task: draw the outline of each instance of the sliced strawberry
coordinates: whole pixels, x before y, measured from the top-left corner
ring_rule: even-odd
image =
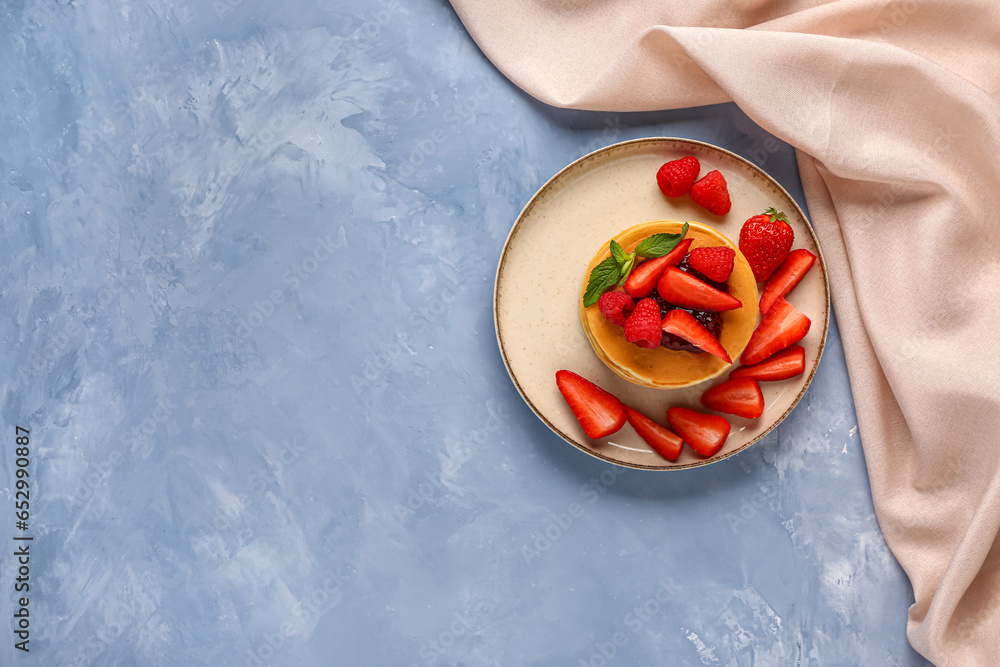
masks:
[[[708,390],[702,395],[701,402],[707,409],[719,412],[723,412],[750,419],[759,418],[764,412],[764,399],[758,382],[751,378],[731,378]]]
[[[680,309],[675,309],[668,312],[662,321],[661,326],[663,331],[677,336],[706,352],[715,356],[728,363],[733,362],[726,350],[704,325],[699,322],[691,313]]]
[[[691,268],[712,281],[725,283],[730,276],[734,266],[735,250],[724,246],[715,246],[713,247],[702,247],[692,250],[688,258]]]
[[[652,293],[666,267],[678,265],[687,253],[693,239],[685,238],[680,241],[672,251],[661,257],[647,260],[632,270],[624,285],[624,290],[635,299],[645,297]]]
[[[627,405],[624,405],[628,422],[648,445],[663,458],[670,461],[676,461],[682,451],[683,440],[677,435]]]
[[[705,457],[710,457],[719,452],[728,437],[731,428],[729,422],[721,416],[704,414],[687,408],[679,407],[673,407],[668,410],[667,419],[672,429],[696,452]]]
[[[805,349],[799,345],[794,345],[762,361],[750,366],[741,366],[733,370],[730,374],[730,379],[739,378],[753,378],[759,381],[778,381],[801,375],[805,369]]]
[[[804,249],[796,249],[789,254],[787,258],[772,275],[767,282],[760,300],[760,313],[766,313],[778,298],[787,296],[809,271],[817,259],[814,254]]]
[[[741,301],[729,294],[713,287],[693,276],[675,267],[667,267],[661,277],[657,287],[660,295],[668,302],[681,307],[715,311],[726,311],[742,307]]]
[[[779,297],[765,315],[751,337],[741,357],[741,364],[747,365],[755,364],[766,359],[775,353],[801,340],[808,333],[811,323],[810,319],[799,311],[782,297]]]
[[[627,417],[624,407],[619,399],[586,379],[568,370],[559,370],[556,374],[558,388],[587,435],[593,439],[606,437],[620,430],[626,421]]]

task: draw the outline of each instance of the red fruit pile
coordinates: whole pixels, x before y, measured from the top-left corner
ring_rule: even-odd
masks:
[[[669,461],[676,461],[680,455],[685,441],[699,456],[710,457],[719,452],[728,437],[730,430],[730,423],[723,417],[705,414],[682,407],[671,407],[667,412],[667,420],[673,431],[656,422],[637,410],[621,402],[618,398],[586,379],[568,370],[561,370],[556,373],[557,386],[587,436],[592,439],[605,438],[617,432],[628,422],[636,432],[657,454]]]
[[[692,351],[709,353],[731,364],[732,360],[718,339],[722,324],[718,313],[739,308],[744,304],[728,293],[726,284],[733,270],[736,252],[729,247],[690,248],[693,240],[685,238],[687,224],[679,235],[656,235],[642,241],[630,255],[612,241],[612,255],[592,271],[584,306],[597,303],[606,320],[623,328],[626,340],[649,350],[662,345],[676,349],[677,340]],[[806,249],[791,250],[795,236],[786,216],[773,208],[744,222],[738,243],[758,282],[766,282],[758,305],[762,317],[729,377],[703,393],[701,400],[704,409],[752,420],[761,417],[766,407],[760,383],[787,380],[805,372],[805,349],[798,343],[808,334],[812,321],[785,299],[813,267],[818,257]],[[556,374],[557,385],[586,434],[593,439],[608,437],[628,422],[643,440],[664,459],[676,461],[685,442],[698,454],[708,458],[720,452],[732,428],[727,418],[677,406],[667,409],[668,429],[584,378],[564,369]],[[697,180],[701,165],[690,156],[664,164],[657,174],[657,182],[666,197],[679,197],[686,193],[711,212],[724,216],[732,206],[724,177],[716,170]]]
[[[787,380],[805,372],[805,349],[797,344],[809,331],[811,321],[784,298],[802,279],[817,259],[810,252],[790,254],[763,294],[769,305],[740,358],[741,366],[731,371],[729,378],[704,392],[700,400],[706,410],[751,419],[762,417],[765,401],[759,382]],[[627,422],[654,451],[666,460],[677,461],[685,442],[701,457],[712,457],[721,450],[731,431],[730,421],[719,415],[707,414],[684,407],[670,407],[667,412],[668,429],[589,381],[567,370],[556,373],[558,387],[586,434],[593,439],[604,438],[616,432]],[[660,333],[679,337],[704,351],[730,363],[731,359],[716,337],[686,309],[672,308],[660,320],[660,305],[653,297],[641,299],[624,321],[625,339],[643,347],[657,347]],[[664,299],[678,300],[693,299],[698,307],[724,306],[729,295],[672,266],[665,266],[656,291]],[[599,307],[608,319],[622,318],[633,297],[623,292],[609,292],[602,296]],[[712,274],[713,267],[702,265]]]
[[[672,250],[660,257],[648,259],[632,269],[624,282],[624,291],[613,289],[602,294],[597,301],[600,311],[609,322],[624,329],[624,336],[627,341],[647,349],[663,346],[671,349],[713,354],[728,363],[732,361],[718,340],[721,330],[720,312],[741,308],[742,302],[728,293],[726,283],[732,272],[736,251],[726,247],[703,247],[688,251],[693,239],[683,238],[676,240]],[[619,248],[621,256],[628,256]]]
[[[785,215],[772,208],[760,215],[751,217],[744,223],[740,236],[740,249],[746,257],[758,281],[767,281],[760,300],[759,309],[762,317],[740,357],[741,365],[731,371],[727,380],[705,392],[701,400],[706,409],[752,419],[762,416],[765,405],[759,382],[780,381],[799,376],[805,372],[805,349],[797,344],[809,333],[811,320],[785,299],[802,280],[816,262],[816,255],[804,249],[790,250],[795,237]]]
[[[665,163],[659,169],[656,176],[657,184],[666,197],[676,198],[688,193],[695,202],[713,214],[721,216],[727,214],[731,209],[731,201],[727,182],[719,170],[712,170],[699,180],[700,162],[693,156],[687,156]]]

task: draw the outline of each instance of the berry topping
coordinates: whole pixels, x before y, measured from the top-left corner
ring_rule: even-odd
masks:
[[[684,441],[680,437],[664,427],[658,424],[641,413],[626,405],[625,408],[628,422],[646,443],[657,453],[666,460],[675,461],[680,455]]]
[[[816,261],[816,256],[807,250],[803,249],[798,249],[791,252],[786,259],[773,274],[767,282],[760,300],[760,313],[766,313],[778,298],[787,296],[810,270]]]
[[[610,291],[604,293],[600,298],[598,304],[600,311],[609,322],[618,326],[624,326],[628,316],[632,311],[635,305],[632,297],[624,292],[618,291]]]
[[[755,379],[743,377],[735,379],[731,378],[705,392],[701,399],[702,404],[709,410],[727,413],[750,419],[758,418],[763,414],[764,406],[764,399],[758,383]]]
[[[629,342],[648,349],[654,349],[660,345],[662,336],[660,312],[657,302],[650,298],[644,298],[636,305],[632,313],[625,322],[624,331],[624,337]]]
[[[658,185],[665,196],[673,198],[679,197],[688,192],[696,180],[700,171],[700,165],[697,159],[691,155],[665,163],[658,171],[656,177]]]
[[[693,200],[711,213],[721,216],[727,214],[731,208],[731,202],[726,180],[718,170],[713,170],[691,186],[690,193]]]
[[[723,282],[727,281],[733,269],[735,254],[733,249],[723,246],[697,248],[691,251],[688,258],[690,265],[694,270],[715,282]]]
[[[681,309],[689,313],[717,339],[721,336],[722,321],[721,316],[718,312],[693,309]],[[683,338],[664,331],[661,340],[661,345],[667,349],[679,351],[686,351],[702,355],[703,351]],[[658,304],[660,308],[661,321],[672,310],[678,309],[674,304],[670,304],[660,296],[658,292],[654,290],[650,295]]]
[[[748,366],[741,366],[733,370],[730,374],[730,379],[747,377],[762,381],[778,381],[801,375],[805,369],[805,349],[799,345],[794,345],[777,353],[765,360],[756,364]]]
[[[742,307],[742,302],[728,293],[722,291],[675,267],[667,267],[658,284],[658,292],[666,301],[683,307],[707,310],[722,311],[733,310]]]
[[[662,330],[679,337],[708,353],[713,355],[728,363],[733,362],[727,352],[715,337],[691,313],[681,309],[676,309],[669,312],[661,323]]]
[[[673,407],[668,410],[667,419],[672,429],[699,454],[705,457],[709,457],[719,452],[728,437],[731,428],[729,422],[721,416],[704,414],[687,408],[679,407]]]
[[[686,254],[692,242],[692,239],[682,239],[674,249],[662,257],[647,260],[634,268],[624,285],[624,289],[634,298],[642,298],[654,293],[660,277],[667,266],[676,266]]]
[[[619,399],[586,379],[570,371],[561,370],[556,373],[557,386],[588,437],[594,439],[606,437],[620,430],[626,421],[625,408]]]
[[[794,239],[794,234],[786,215],[770,207],[765,213],[749,218],[742,227],[739,240],[739,248],[747,259],[758,282],[767,281],[778,266],[782,264],[788,256]]]
[[[686,309],[674,309],[686,311],[693,316],[697,322],[706,328],[713,338],[718,339],[721,333],[722,323],[721,316],[718,312]],[[687,351],[699,354],[705,353],[702,349],[692,344],[683,337],[664,331],[660,344],[667,349]]]
[[[769,309],[752,335],[741,357],[741,363],[745,365],[755,364],[792,345],[803,339],[810,329],[811,320],[780,296],[773,306]]]

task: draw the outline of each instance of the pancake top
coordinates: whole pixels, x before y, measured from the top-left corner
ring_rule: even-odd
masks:
[[[665,348],[645,349],[626,341],[621,327],[613,325],[604,318],[597,305],[583,308],[583,297],[592,268],[610,255],[609,239],[592,259],[584,274],[579,300],[582,325],[595,352],[613,371],[631,382],[648,387],[671,388],[688,386],[716,377],[731,365],[710,354],[670,350]],[[690,221],[686,238],[692,238],[691,248],[721,246],[732,248],[736,253],[733,271],[728,281],[729,292],[744,304],[738,309],[722,312],[722,328],[719,340],[732,359],[738,359],[756,327],[758,311],[758,294],[756,281],[749,263],[733,242],[713,228],[702,223]],[[680,234],[684,223],[676,220],[662,220],[638,224],[619,233],[614,238],[628,254],[646,237],[659,233]]]

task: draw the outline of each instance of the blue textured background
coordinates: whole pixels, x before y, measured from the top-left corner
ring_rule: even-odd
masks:
[[[803,202],[793,154],[730,105],[655,114],[597,114],[550,109],[517,91],[484,59],[445,2],[150,1],[4,1],[0,46],[0,242],[3,522],[0,665],[498,665],[924,665],[904,640],[910,586],[883,542],[874,516],[840,342],[834,325],[821,368],[803,403],[777,431],[748,452],[720,464],[679,474],[652,474],[613,468],[578,452],[547,431],[521,402],[499,358],[491,314],[492,279],[503,241],[521,206],[545,180],[575,157],[614,141],[656,134],[711,141],[755,160]],[[13,508],[14,426],[32,430],[31,653],[13,649]]]

